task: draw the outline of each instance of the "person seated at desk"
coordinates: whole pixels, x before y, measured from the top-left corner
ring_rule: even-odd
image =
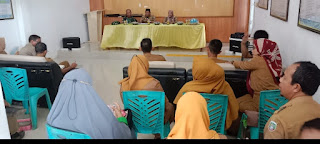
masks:
[[[221,60],[217,58],[218,56],[221,52],[222,47],[223,45],[221,41],[217,39],[213,39],[215,40],[211,40],[209,44],[209,46],[207,46],[207,49],[208,57],[211,59],[216,63],[225,63],[229,61]]]
[[[316,119],[308,121],[309,122],[305,122],[301,129],[301,132],[300,139],[320,139],[320,118],[316,118]]]
[[[6,45],[5,44],[5,38],[0,38],[0,54],[7,54],[5,50]]]
[[[128,24],[133,22],[137,22],[137,21],[132,15],[131,9],[127,9],[126,11],[126,15],[123,19],[123,21],[127,21],[128,23]]]
[[[149,67],[149,63],[147,59],[144,55],[134,55],[132,59],[130,64],[128,68],[128,77],[124,79],[119,82],[120,86],[120,97],[123,103],[123,96],[122,92],[125,91],[145,90],[148,91],[159,91],[163,92],[164,91],[159,81],[148,74]],[[169,102],[169,101],[166,95],[165,98],[165,112],[164,121],[165,123],[169,122],[173,122],[174,118],[174,108],[173,104]],[[154,138],[160,138],[160,134],[156,134]]]
[[[155,17],[151,15],[151,10],[150,9],[146,9],[145,11],[145,15],[143,16],[142,17],[140,21],[142,23],[149,23],[147,22],[154,23],[155,21]]]
[[[111,111],[94,89],[92,85],[92,80],[89,74],[83,69],[75,69],[66,74],[60,85],[57,96],[47,117],[47,124],[53,127],[57,128],[71,131],[81,133],[88,135],[93,139],[133,139],[132,134],[130,128],[126,125],[128,124],[126,118],[122,116],[120,106],[112,107]],[[114,111],[114,115],[112,111]]]
[[[165,18],[164,21],[165,24],[170,23],[168,24],[173,24],[177,23],[177,19],[174,15],[173,10],[169,10],[168,13],[168,17]]]
[[[212,130],[209,129],[210,124],[210,120],[207,108],[207,103],[205,99],[198,93],[194,92],[188,92],[180,99],[177,105],[176,115],[175,120],[175,124],[168,136],[167,139],[227,139],[226,136],[218,134],[216,131]]]
[[[226,119],[225,130],[228,130],[231,126],[232,122],[238,118],[239,105],[232,89],[228,82],[225,81],[225,74],[224,70],[211,59],[209,58],[199,58],[195,57],[194,59],[192,72],[193,76],[193,81],[186,83],[181,89],[177,95],[174,101],[174,104],[177,104],[183,96],[183,93],[188,92],[193,92],[213,94],[220,94],[227,95],[228,97],[228,106]]]
[[[267,39],[259,39],[254,41],[253,58],[251,61],[239,61],[231,62],[236,68],[244,70],[249,70],[247,82],[247,87],[249,94],[248,94],[237,99],[239,103],[240,108],[240,112],[245,112],[246,110],[259,112],[260,91],[273,90],[279,89],[279,82],[277,78],[279,78],[282,71],[282,61],[279,49],[276,43]]]
[[[41,42],[41,37],[37,35],[31,35],[29,38],[29,42],[30,43],[26,44],[26,46],[22,48],[21,49],[18,53],[19,53],[19,55],[31,56],[35,56],[37,55],[35,49],[36,44],[40,42]]]
[[[276,111],[275,111],[266,124],[264,128],[264,139],[296,139],[300,138],[301,129],[305,122],[318,118],[320,118],[320,104],[313,99],[313,95],[317,92],[320,84],[320,71],[318,67],[313,63],[309,62],[301,61],[303,62],[297,62],[288,67],[283,76],[281,77],[279,86],[282,96],[289,100],[288,102]]]
[[[248,34],[245,34],[242,40],[241,45],[241,50],[243,58],[253,58],[252,52],[249,52],[248,49],[247,44],[249,36]],[[254,40],[261,39],[259,38],[269,39],[269,37],[268,33],[264,30],[259,30],[255,32],[254,36]]]
[[[139,50],[142,51],[143,51],[144,55],[148,60],[149,61],[166,61],[166,59],[161,55],[155,55],[151,54],[151,52],[154,48],[152,47],[152,43],[151,39],[147,38],[146,38],[142,40],[140,46]]]
[[[44,57],[45,57],[48,63],[49,62],[55,62],[50,58],[46,58],[47,51],[47,47],[46,44],[45,44],[41,42],[39,42],[35,47],[36,54],[38,54],[35,56]],[[64,65],[64,68],[62,69],[61,70],[64,76],[67,72],[68,72],[76,68],[77,66],[77,64],[76,63],[72,63],[71,66],[70,66],[69,62],[65,61],[63,62],[62,62],[58,65]]]

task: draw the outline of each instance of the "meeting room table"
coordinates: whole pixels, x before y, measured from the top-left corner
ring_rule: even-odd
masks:
[[[131,24],[123,25],[125,24],[113,25],[105,25],[102,39],[101,44],[101,49],[114,48],[137,49],[140,47],[140,42],[145,38],[150,38],[153,43],[153,47],[177,47],[187,49],[197,49],[206,47],[206,41],[205,24],[201,23],[197,25],[190,25],[182,24],[184,25],[172,24],[161,24],[157,25],[153,24],[141,24],[135,25]]]

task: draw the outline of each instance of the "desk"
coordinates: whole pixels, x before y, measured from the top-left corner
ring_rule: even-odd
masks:
[[[105,25],[104,30],[101,46],[102,49],[118,47],[130,49],[139,49],[141,40],[145,38],[150,38],[153,43],[153,47],[176,47],[188,49],[195,49],[202,48],[206,47],[206,39],[205,26],[204,24],[194,25],[179,25],[175,24],[169,25],[162,25],[164,24],[156,25],[152,24],[148,25],[131,25],[133,24],[125,25],[122,24],[118,25]]]

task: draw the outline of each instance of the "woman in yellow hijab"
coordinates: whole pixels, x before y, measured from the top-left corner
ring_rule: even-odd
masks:
[[[125,91],[141,90],[156,91],[163,91],[163,89],[159,81],[154,78],[148,74],[149,67],[149,63],[147,59],[144,55],[137,55],[132,57],[132,59],[128,69],[128,77],[119,82],[119,83],[121,85],[120,92],[122,102],[123,100],[122,92]],[[164,121],[166,122],[170,121],[170,124],[174,119],[174,109],[173,104],[170,103],[167,97],[165,99],[165,114]]]
[[[225,75],[224,70],[211,59],[207,58],[205,58],[195,57],[194,59],[192,72],[193,74],[193,81],[186,83],[177,95],[174,101],[175,104],[177,104],[179,100],[185,92],[196,92],[200,93],[219,94],[227,95],[228,97],[228,106],[226,120],[225,130],[229,129],[233,121],[237,119],[238,117],[239,105],[237,101],[233,91],[228,82],[225,81]]]
[[[168,139],[220,139],[220,138],[219,134],[215,131],[213,130],[209,130],[210,121],[209,119],[209,115],[207,109],[207,103],[205,99],[199,94],[195,92],[189,92],[184,95],[179,101],[177,105],[177,108],[175,118],[175,124],[173,128],[167,138]],[[221,138],[225,138],[223,135]]]

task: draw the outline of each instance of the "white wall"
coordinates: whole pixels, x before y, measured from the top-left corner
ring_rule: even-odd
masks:
[[[21,16],[21,20],[15,17],[15,20],[7,20],[0,23],[1,31],[0,33],[9,33],[3,36],[6,38],[7,48],[9,50],[14,48],[11,47],[18,47],[20,48],[26,44],[28,40],[28,37],[32,34],[36,34],[42,37],[42,42],[46,43],[48,47],[48,57],[56,57],[57,52],[62,46],[62,37],[80,37],[81,42],[88,42],[88,35],[85,17],[84,14],[90,11],[89,0],[13,0],[14,5],[13,6],[15,10],[14,16]],[[15,39],[19,38],[20,43],[15,43]]]
[[[255,11],[253,31],[254,32],[257,30],[262,29],[266,30],[270,34],[270,39],[278,43],[281,53],[283,61],[284,67],[288,67],[291,64],[298,61],[310,61],[316,64],[320,69],[320,34],[315,33],[297,26],[298,20],[299,8],[299,4],[300,0],[291,0],[290,2],[289,11],[288,22],[283,21],[274,17],[270,16],[270,9],[271,1],[269,0],[269,10],[265,10],[257,7],[255,7]],[[319,90],[314,98],[320,103],[320,92]],[[255,1],[258,2],[258,0]]]
[[[0,20],[0,37],[5,37],[6,41],[6,47],[5,51],[8,53],[14,53],[26,42],[21,41],[21,36],[20,25],[22,21],[22,19],[21,15],[19,11],[20,5],[20,0],[13,0],[12,2],[14,17],[14,19],[2,20]]]

